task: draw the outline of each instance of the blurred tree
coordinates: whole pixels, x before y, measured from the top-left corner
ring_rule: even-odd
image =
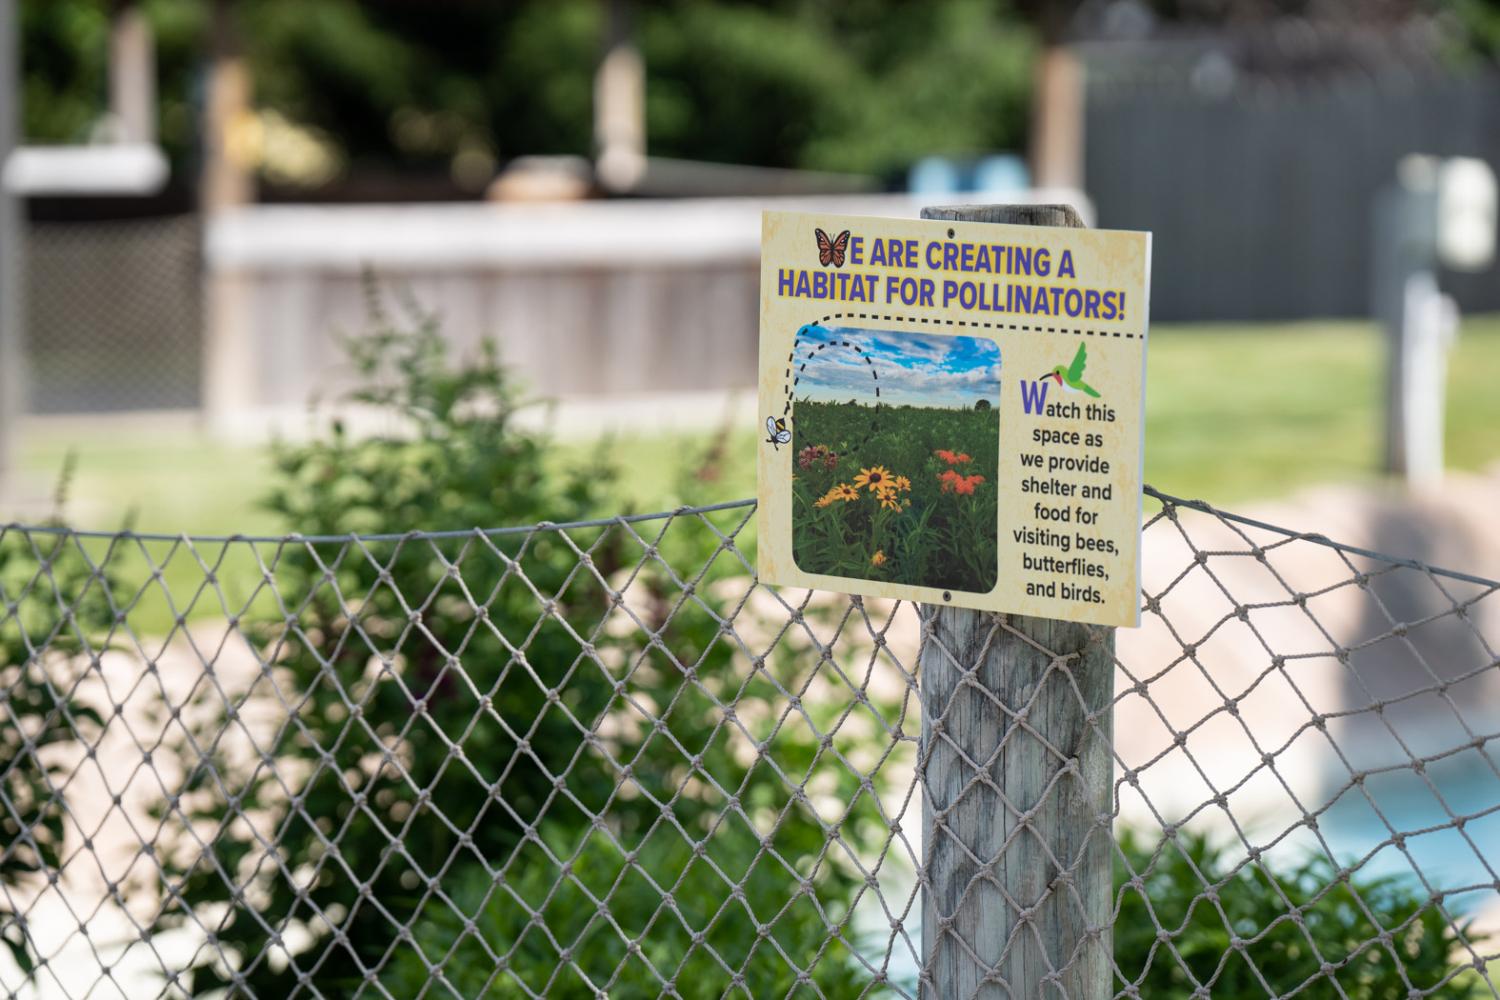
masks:
[[[88,141],[108,108],[108,47],[111,13],[118,0],[20,0],[23,71],[23,134],[28,141],[70,143]],[[195,132],[195,84],[207,11],[205,0],[140,0],[156,35],[160,140],[179,162],[192,152]]]
[[[805,0],[742,3],[669,0],[640,7],[635,25],[647,66],[649,150],[658,155],[765,165],[882,172],[898,170],[920,155],[1014,148],[1024,136],[1032,31],[1004,5],[981,0],[941,0],[918,6],[886,0],[860,0],[832,7]],[[261,142],[328,143],[336,160],[356,170],[449,170],[460,183],[475,188],[497,161],[523,154],[590,154],[592,86],[608,13],[602,0],[533,0],[503,4],[385,0],[236,0],[234,5],[254,79]],[[28,136],[37,141],[85,140],[104,109],[109,0],[22,0]],[[140,0],[156,30],[161,73],[162,139],[179,162],[193,147],[191,106],[199,89],[210,0]],[[274,173],[277,156],[262,157],[262,170]]]
[[[1024,140],[1033,33],[1002,4],[968,0],[909,5],[873,0],[827,5],[790,0],[756,5],[680,1],[656,6],[642,19],[641,38],[648,70],[648,127],[653,154],[756,164],[882,173],[899,170],[926,154],[966,154],[1015,147]]]
[[[1454,0],[1448,5],[1458,24],[1462,27],[1464,47],[1483,58],[1493,61],[1500,60],[1500,0]]]
[[[1081,8],[1077,0],[852,0],[831,6],[810,0],[661,0],[636,6],[635,30],[646,65],[649,151],[658,156],[892,175],[922,156],[1019,148],[1026,140],[1037,40],[1064,41]],[[260,169],[274,183],[320,185],[345,168],[366,176],[394,171],[450,174],[457,187],[478,190],[501,161],[523,154],[591,154],[592,79],[602,50],[608,12],[605,0],[514,0],[508,3],[389,0],[233,0],[254,80]],[[112,0],[22,0],[26,131],[33,140],[78,141],[86,139],[105,108],[107,31]],[[179,163],[191,153],[211,0],[140,0],[157,33],[163,142]],[[1500,0],[1368,0],[1352,7],[1393,25],[1417,15],[1436,17],[1469,57],[1500,54]],[[1140,9],[1163,21],[1242,25],[1283,16],[1309,16],[1314,4],[1297,0],[1143,0]]]

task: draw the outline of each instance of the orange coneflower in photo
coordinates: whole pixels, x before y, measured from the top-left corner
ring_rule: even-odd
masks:
[[[951,492],[962,495],[972,495],[978,485],[983,483],[985,479],[984,475],[977,474],[962,476],[951,469],[946,471],[940,476],[941,488],[942,492]]]
[[[810,322],[797,331],[787,364],[772,367],[790,407],[796,405],[795,444],[773,466],[784,486],[789,471],[800,476],[792,485],[790,559],[785,559],[784,525],[776,524],[773,565],[791,565],[807,576],[881,581],[880,592],[892,585],[958,593],[991,593],[1003,564],[1000,556],[1001,492],[995,479],[1001,439],[1000,345],[990,337],[947,330],[941,351],[934,348],[933,335]],[[844,488],[858,495],[847,501]]]

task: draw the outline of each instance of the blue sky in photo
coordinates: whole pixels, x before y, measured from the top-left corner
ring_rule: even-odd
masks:
[[[880,386],[880,401],[887,404],[971,408],[980,398],[999,403],[1001,358],[998,344],[986,338],[809,325],[799,333],[795,374],[801,377],[794,391],[797,398],[817,401],[875,403],[875,385]],[[858,345],[864,355],[842,344]],[[819,352],[819,344],[835,343]],[[878,381],[871,376],[872,367],[879,374]],[[864,357],[873,358],[873,367]],[[806,361],[806,370],[797,370]]]

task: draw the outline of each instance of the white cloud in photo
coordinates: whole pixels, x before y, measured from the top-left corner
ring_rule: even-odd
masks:
[[[794,375],[798,381],[793,391],[798,399],[831,402],[855,401],[868,406],[878,401],[890,405],[972,408],[981,398],[998,403],[1001,362],[999,346],[989,339],[960,335],[928,334],[810,325],[799,330]]]

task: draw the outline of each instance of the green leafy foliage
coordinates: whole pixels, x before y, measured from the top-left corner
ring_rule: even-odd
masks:
[[[642,18],[642,45],[648,69],[648,128],[652,152],[690,158],[883,174],[901,170],[928,154],[962,155],[1018,148],[1024,142],[1034,40],[1030,28],[1002,5],[973,0],[902,4],[873,0],[835,5],[789,0],[763,4],[675,2],[655,5]],[[704,122],[734,122],[733,128],[704,128]]]
[[[810,0],[663,0],[634,4],[634,32],[647,69],[646,108],[649,151],[658,156],[890,175],[931,154],[962,156],[1024,146],[1039,34],[1056,38],[1066,27],[1073,7],[1065,3],[934,0],[922,3],[870,0],[828,4]],[[591,154],[592,82],[608,20],[607,5],[597,0],[520,0],[504,3],[413,3],[406,0],[234,0],[240,38],[255,84],[257,105],[331,140],[341,161],[380,177],[397,172],[447,170],[463,150],[497,161],[528,154]],[[86,140],[105,109],[110,0],[21,0],[26,135],[36,141]],[[140,0],[157,33],[162,139],[179,167],[190,168],[195,144],[197,88],[206,47],[211,0]],[[1500,51],[1500,6],[1492,0],[1448,0],[1440,5],[1452,61],[1492,63]],[[1167,21],[1209,24],[1279,16],[1275,7],[1252,13],[1244,5],[1155,2],[1156,14]]]
[[[995,528],[997,507],[996,482],[999,447],[999,410],[826,403],[803,400],[796,403],[793,437],[793,557],[804,572],[985,593],[994,587],[997,568]]]
[[[747,569],[714,532],[688,523],[642,540],[620,529],[286,547],[273,568],[284,613],[252,629],[295,716],[265,750],[275,769],[211,757],[189,779],[192,819],[215,834],[208,852],[176,854],[184,904],[217,938],[190,977],[194,995],[243,984],[257,996],[293,995],[303,975],[326,997],[353,995],[371,974],[405,997],[438,966],[452,981],[506,996],[543,989],[567,953],[613,996],[657,995],[660,976],[682,967],[683,989],[723,994],[731,977],[705,948],[736,957],[752,980],[781,995],[797,974],[776,946],[836,996],[858,978],[845,926],[864,879],[830,855],[823,822],[841,822],[844,841],[858,848],[879,835],[876,806],[856,775],[835,766],[829,793],[842,815],[822,819],[790,792],[825,751],[800,713],[789,723],[768,712],[726,720],[723,703],[773,704],[786,686],[801,692],[817,658],[769,655],[756,667],[721,626],[722,595],[751,586]],[[374,331],[352,345],[362,385],[354,397],[382,415],[390,433],[359,438],[336,429],[327,439],[278,447],[273,508],[307,535],[580,520],[602,511],[610,472],[599,460],[564,477],[545,473],[548,441],[516,425],[517,394],[491,349],[455,367],[432,320],[413,311],[393,318],[373,299]],[[237,810],[258,816],[277,841],[271,857]],[[648,937],[641,956],[626,957],[620,928]],[[557,996],[583,991],[576,972],[564,972]],[[775,854],[757,855],[757,835],[768,835]],[[292,924],[307,930],[298,942],[281,932]],[[779,665],[805,675],[771,680]],[[190,921],[177,910],[162,927]],[[692,577],[690,595],[672,574]]]
[[[81,652],[99,653],[107,624],[112,620],[107,597],[108,576],[86,556],[78,540],[62,533],[24,532],[11,528],[0,533],[0,685],[0,859],[0,886],[25,888],[59,867],[64,843],[66,811],[63,788],[67,769],[54,752],[95,735],[103,723],[95,710],[73,699],[73,687],[86,664],[77,661]],[[21,914],[5,912],[6,901],[17,898],[7,892],[0,896],[0,940],[25,975],[35,971],[35,955]],[[59,511],[69,473],[65,470],[58,497]],[[48,526],[60,529],[61,519],[54,517]]]
[[[93,138],[107,108],[110,17],[115,5],[108,0],[20,0],[19,7],[23,81],[21,99],[24,139],[50,143],[83,143]],[[209,5],[205,0],[139,0],[154,32],[157,73],[159,138],[179,166],[188,165],[197,132],[195,101],[201,68],[202,46]]]
[[[1495,0],[1450,0],[1447,4],[1448,13],[1460,28],[1457,34],[1454,56],[1460,59],[1478,59],[1493,63],[1500,58],[1500,3]]]
[[[1017,149],[1023,141],[1030,86],[1031,30],[1004,7],[979,0],[942,0],[916,5],[877,0],[835,5],[798,0],[759,3],[673,1],[634,5],[634,35],[645,60],[648,142],[653,155],[864,173],[900,171],[921,155]],[[378,177],[396,171],[445,171],[464,149],[500,161],[525,154],[592,154],[593,80],[607,26],[608,6],[596,0],[424,4],[393,0],[235,0],[232,6],[255,87],[255,104],[331,140],[341,161]],[[77,142],[85,139],[106,109],[108,0],[22,0],[27,134],[37,140]],[[190,165],[194,144],[193,103],[208,36],[211,0],[142,0],[158,36],[163,140],[180,166]]]
[[[1248,1000],[1286,994],[1307,984],[1304,996],[1378,1000],[1421,994],[1459,1000],[1493,995],[1477,974],[1454,972],[1470,956],[1460,950],[1457,935],[1414,879],[1353,874],[1344,879],[1332,861],[1317,854],[1290,866],[1266,861],[1237,868],[1206,836],[1179,832],[1171,845],[1148,843],[1140,834],[1128,831],[1120,837],[1120,848],[1129,865],[1116,858],[1116,886],[1120,907],[1114,930],[1115,954],[1122,973],[1150,1000],[1190,1000],[1203,985],[1216,1000]],[[1139,889],[1131,885],[1131,871],[1143,880]],[[1168,932],[1168,942],[1158,940],[1158,925]],[[1476,940],[1471,927],[1463,925],[1465,939]],[[1208,887],[1215,886],[1216,901],[1205,898]],[[1334,968],[1325,976],[1321,969],[1325,961]],[[1380,943],[1388,931],[1390,944]]]
[[[693,1000],[721,997],[732,974],[742,974],[746,996],[813,995],[798,985],[799,968],[806,968],[820,995],[844,999],[871,995],[867,979],[854,965],[848,942],[829,938],[825,920],[838,924],[847,916],[845,899],[819,900],[800,894],[777,861],[762,856],[758,840],[744,826],[732,823],[708,838],[704,856],[696,857],[688,841],[674,832],[648,838],[631,863],[609,839],[596,834],[577,852],[567,879],[541,857],[529,858],[498,884],[476,879],[458,887],[456,909],[437,909],[419,924],[414,948],[400,952],[382,983],[395,996],[414,996],[432,977],[429,968],[440,965],[457,996],[488,1000],[517,995],[516,979],[536,993],[553,996],[591,996],[603,987],[609,996],[643,1000],[669,994]],[[563,966],[541,927],[571,948],[571,962]],[[733,898],[734,883],[745,882],[742,898]],[[800,848],[811,856],[819,847],[811,842]],[[503,974],[491,954],[505,957]],[[557,840],[561,832],[551,831],[542,840]],[[473,933],[465,930],[465,918],[473,918]]]

